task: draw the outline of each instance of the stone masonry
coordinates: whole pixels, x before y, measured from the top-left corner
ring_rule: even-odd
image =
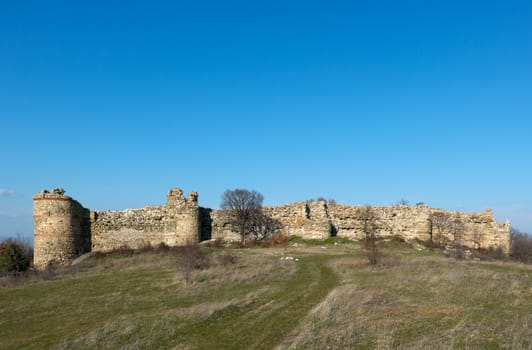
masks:
[[[60,189],[55,189],[51,191],[44,190],[33,197],[34,205],[34,266],[38,268],[46,267],[49,263],[66,264],[76,257],[91,250],[91,242],[89,218],[90,214],[88,209],[83,208],[81,204],[68,196],[64,195],[64,190]]]
[[[138,248],[148,245],[154,246],[162,243],[173,246],[210,239],[221,239],[225,241],[239,240],[238,236],[220,210],[198,207],[198,193],[192,191],[186,198],[179,188],[169,190],[165,205],[115,211],[91,211],[70,197],[64,195],[64,190],[42,191],[34,197],[34,222],[35,250],[34,265],[40,269],[51,263],[66,264],[81,254],[91,251],[106,251],[123,247]],[[399,236],[406,240],[424,240],[453,241],[453,233],[438,228],[433,221],[434,215],[444,214],[461,223],[461,244],[474,249],[494,247],[499,247],[508,253],[510,223],[498,224],[489,209],[481,213],[468,213],[452,212],[421,205],[410,206],[372,207],[377,237]],[[272,207],[264,207],[262,212],[281,223],[281,231],[288,235],[297,235],[307,239],[322,239],[335,236],[356,240],[364,239],[362,207],[332,204],[328,204],[324,201],[307,201]]]

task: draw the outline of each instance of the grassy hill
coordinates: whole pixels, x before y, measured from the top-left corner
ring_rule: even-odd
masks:
[[[532,267],[501,262],[458,261],[403,246],[392,245],[382,249],[385,255],[378,267],[369,267],[359,244],[334,244],[314,245],[300,244],[282,248],[226,249],[204,248],[211,260],[209,266],[193,272],[191,284],[185,284],[174,255],[168,252],[118,253],[88,257],[74,266],[60,270],[50,277],[0,288],[0,349],[10,349],[310,349],[532,349]]]

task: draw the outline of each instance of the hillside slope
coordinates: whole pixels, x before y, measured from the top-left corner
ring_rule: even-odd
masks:
[[[387,248],[381,266],[368,267],[361,247],[355,244],[260,249],[210,249],[211,267],[192,273],[193,284],[185,284],[172,255],[167,253],[117,254],[91,257],[75,266],[61,270],[54,278],[0,289],[0,348],[7,349],[88,349],[142,349],[151,348],[174,349],[337,349],[341,348],[374,349],[448,349],[452,348],[513,349],[531,349],[532,342],[532,268],[514,264],[457,261],[402,247]]]

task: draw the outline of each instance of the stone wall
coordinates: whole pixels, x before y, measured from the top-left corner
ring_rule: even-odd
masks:
[[[106,251],[122,247],[138,248],[148,245],[155,246],[162,243],[171,246],[182,245],[188,242],[199,242],[200,219],[196,192],[192,192],[186,199],[180,189],[171,189],[167,195],[167,204],[160,206],[149,206],[139,209],[127,209],[123,211],[91,211],[91,223],[92,247],[94,251]]]
[[[432,239],[441,242],[451,242],[455,239],[452,230],[448,227],[441,229],[434,224],[434,215],[443,214],[448,216],[450,222],[458,220],[463,225],[460,237],[461,244],[474,249],[494,247],[501,247],[504,251],[509,252],[509,236],[510,224],[507,220],[503,225],[497,223],[489,209],[481,213],[466,213],[447,211],[422,205],[412,206],[372,207],[375,217],[377,236],[382,237],[399,236],[407,240],[419,239],[425,241]],[[354,239],[364,239],[362,207],[338,205],[330,205],[328,209],[333,225],[338,236]]]
[[[430,208],[423,206],[394,206],[392,207],[372,207],[372,211],[375,216],[376,233],[378,237],[386,237],[396,235],[400,236],[407,240],[416,238],[422,240],[428,240],[430,237],[430,226],[428,220],[430,213]],[[330,205],[329,211],[338,236],[354,239],[363,239],[365,234],[363,228],[364,215],[363,207],[358,206]]]
[[[64,195],[64,190],[56,189],[51,192],[42,191],[34,197],[35,266],[39,268],[51,263],[65,264],[80,254],[90,251],[106,251],[123,247],[138,248],[149,244],[153,246],[163,243],[172,246],[209,239],[221,239],[227,241],[235,241],[241,239],[221,211],[198,207],[198,194],[192,191],[187,198],[180,189],[172,189],[167,193],[167,204],[120,211],[90,211],[70,197]],[[444,214],[461,224],[461,244],[473,248],[501,247],[504,251],[509,252],[509,221],[498,225],[489,209],[481,213],[467,213],[451,212],[420,205],[413,206],[371,207],[378,237],[399,236],[407,240],[417,239],[421,240],[452,241],[454,237],[450,230],[443,230],[437,226],[433,216]],[[328,204],[324,201],[308,201],[272,207],[263,207],[263,213],[280,222],[283,232],[289,235],[297,235],[307,239],[322,239],[332,236],[336,236],[359,240],[364,238],[364,207]]]
[[[509,221],[501,225],[496,222],[489,209],[482,213],[466,213],[452,212],[433,208],[423,205],[410,206],[371,207],[374,219],[377,237],[384,238],[394,236],[399,236],[406,240],[412,240],[416,239],[424,241],[431,240],[444,242],[452,242],[454,238],[453,233],[447,229],[439,230],[432,222],[433,215],[444,213],[449,216],[451,220],[459,220],[463,225],[463,231],[460,238],[462,244],[473,249],[495,247],[500,247],[507,252],[509,248]],[[288,235],[296,235],[308,239],[322,239],[332,236],[336,236],[356,240],[365,239],[363,207],[332,204],[327,205],[326,201],[308,201],[273,207],[264,207],[262,212],[279,221],[282,225],[282,231]],[[223,216],[221,211],[210,210],[211,234],[213,239],[219,238],[228,241],[239,239],[239,235],[233,230],[229,221]]]
[[[43,268],[50,264],[65,265],[81,254],[92,251],[107,251],[121,247],[138,248],[148,245],[156,245],[163,243],[171,246],[182,245],[188,242],[198,242],[200,238],[200,216],[197,193],[191,192],[186,199],[180,189],[172,189],[168,192],[166,205],[158,206],[149,206],[139,209],[127,209],[123,211],[91,211],[83,207],[80,203],[65,195],[63,189],[57,189],[50,191],[44,190],[34,196],[34,267]]]

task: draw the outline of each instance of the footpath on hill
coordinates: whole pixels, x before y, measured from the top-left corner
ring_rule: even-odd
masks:
[[[293,277],[280,286],[280,290],[271,297],[260,299],[244,307],[239,308],[231,306],[214,314],[207,320],[198,324],[191,325],[191,327],[201,327],[201,331],[194,330],[195,339],[190,341],[196,348],[206,349],[238,349],[242,348],[255,349],[271,349],[290,335],[304,317],[327,296],[330,291],[338,285],[338,279],[334,272],[324,263],[331,257],[310,255],[300,259],[297,263],[297,270]]]

